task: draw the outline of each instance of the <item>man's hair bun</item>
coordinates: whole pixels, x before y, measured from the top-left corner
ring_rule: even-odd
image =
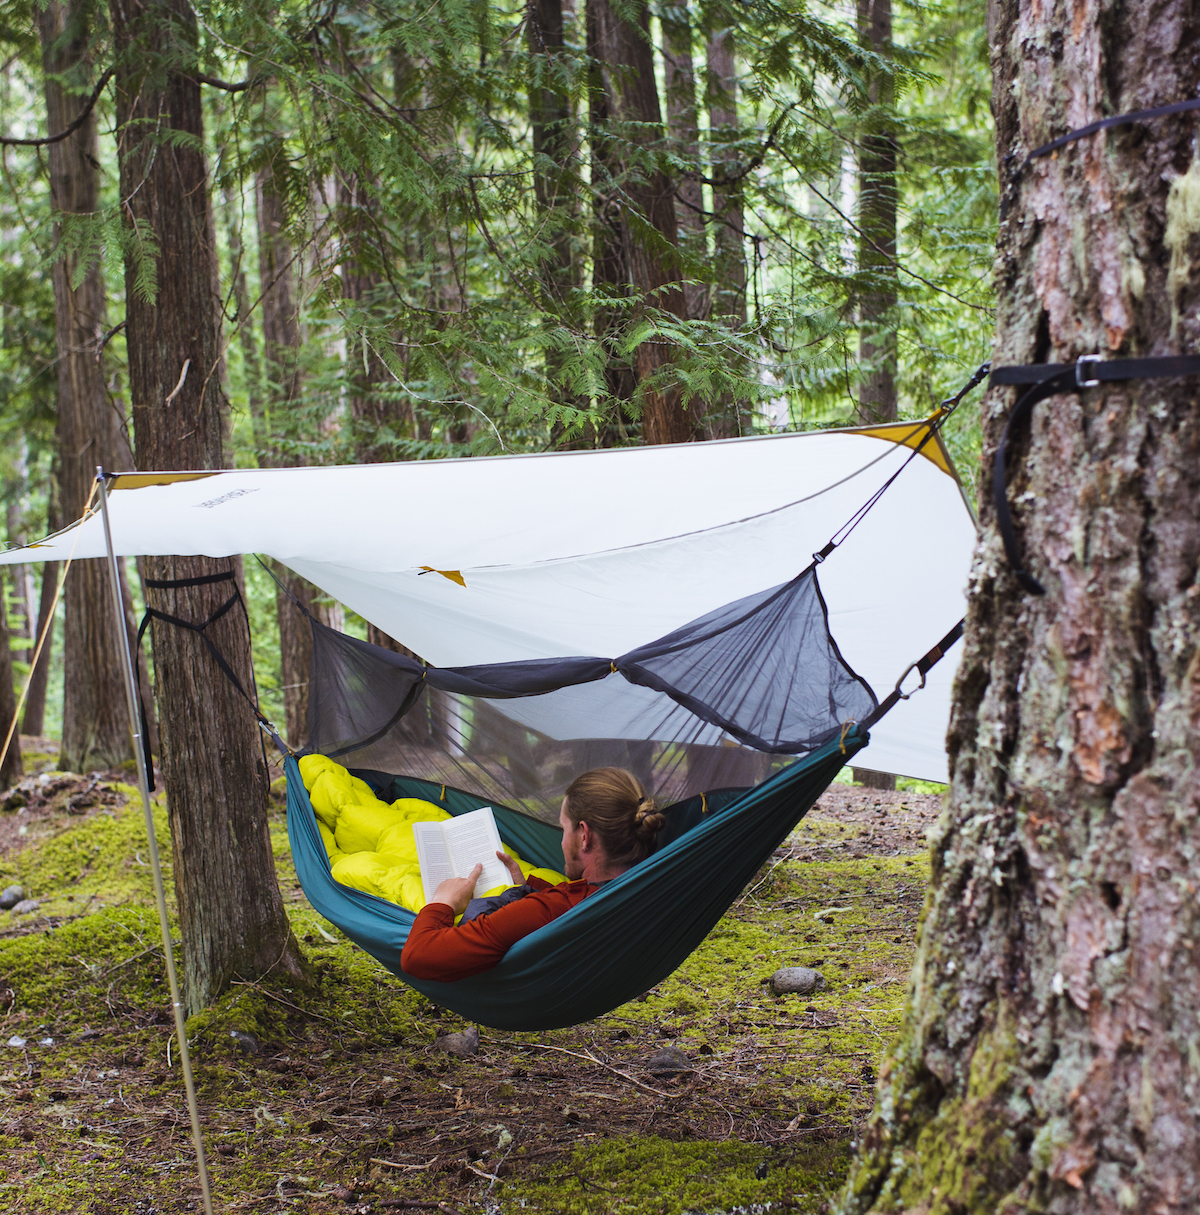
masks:
[[[656,811],[654,799],[649,797],[637,777],[625,769],[601,768],[582,774],[566,789],[565,812],[574,823],[586,822],[599,837],[610,859],[617,864],[632,865],[645,858],[651,851],[658,833],[666,823],[665,816]]]

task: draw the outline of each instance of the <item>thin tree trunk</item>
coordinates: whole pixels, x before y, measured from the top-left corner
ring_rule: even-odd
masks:
[[[16,697],[13,681],[13,670],[7,622],[5,587],[0,579],[0,723],[0,727],[4,732],[0,737],[0,746],[16,714]],[[0,789],[7,789],[19,780],[23,772],[19,735],[15,730],[10,743],[0,760]]]
[[[279,448],[269,461],[273,465],[291,465],[301,463],[294,451],[288,451],[288,442],[303,438],[303,426],[299,416],[301,385],[301,337],[294,251],[286,234],[284,209],[276,184],[274,160],[259,169],[256,180],[263,356],[270,442]]]
[[[1047,593],[1034,598],[1017,585],[998,537],[989,494],[981,504],[982,532],[948,737],[952,797],[932,846],[933,871],[904,1026],[881,1072],[877,1104],[840,1208],[843,1212],[888,1211],[1191,1215],[1200,1209],[1200,852],[1200,626],[1196,594],[1200,531],[1200,379],[1139,379],[1056,397],[1039,404],[1009,453],[1008,491],[1024,559]],[[1029,150],[1102,117],[1161,106],[1195,94],[1200,24],[1183,0],[1028,4],[994,0],[989,11],[998,156],[1007,211],[998,232],[996,365],[1194,353],[1200,331],[1199,162],[1193,116],[1176,116],[1093,136],[1026,164]],[[982,408],[984,467],[990,463],[1018,393],[997,388]]]
[[[711,136],[713,180],[728,182],[713,187],[714,297],[711,314],[734,329],[743,329],[747,321],[744,197],[741,174],[744,170],[736,144],[740,136],[737,106],[737,83],[734,29],[721,27],[711,32],[707,44],[707,96]],[[735,400],[726,394],[713,402],[706,419],[709,438],[734,437],[742,432],[742,420]]]
[[[262,467],[269,440],[268,424],[263,400],[262,370],[246,273],[246,254],[239,214],[240,197],[231,190],[225,192],[225,206],[227,217],[227,240],[232,271],[232,290],[238,326],[238,336],[247,383],[247,400],[257,461]]]
[[[129,372],[139,468],[200,469],[224,467],[225,406],[220,371],[214,230],[204,158],[200,86],[195,80],[196,20],[186,0],[113,0],[110,9],[117,58],[116,95],[121,194],[130,220],[143,224],[156,238],[157,295],[151,302],[139,288],[140,259],[150,255],[131,248],[126,263]],[[257,977],[271,972],[301,977],[302,959],[284,910],[274,870],[266,812],[267,777],[253,714],[216,666],[197,636],[157,620],[151,629],[183,954],[185,1001],[190,1013],[203,1008],[236,976]],[[151,580],[192,579],[230,570],[241,577],[240,561],[154,557],[145,560],[151,606],[196,623],[208,619],[232,591],[229,582],[167,589],[150,588]],[[207,632],[248,687],[250,656],[245,620],[231,610]]]
[[[653,156],[663,143],[663,129],[649,29],[649,10],[644,0],[618,7],[613,0],[589,0],[587,12],[589,49],[599,68],[595,87],[601,94],[592,108],[609,130],[595,130],[597,162],[621,190],[601,190],[601,231],[613,233],[618,239],[608,239],[596,266],[599,281],[628,285],[646,304],[684,318],[685,304],[678,280],[680,275],[673,183]],[[632,367],[641,400],[642,437],[647,444],[682,442],[695,438],[696,416],[683,407],[679,389],[660,385],[659,376],[671,360],[671,349],[666,339],[655,336],[643,341],[635,351]],[[649,241],[639,229],[639,219],[657,232],[657,239]]]
[[[698,267],[706,261],[706,236],[702,186],[700,180],[699,122],[692,48],[692,29],[687,0],[666,0],[661,15],[667,119],[667,127],[673,150],[678,158],[694,170],[696,176],[680,178],[676,187],[675,209],[684,264],[693,263]],[[707,291],[702,281],[687,281],[683,289],[687,317],[702,319],[708,312]],[[700,277],[689,268],[687,279],[694,280]]]
[[[31,673],[22,722],[22,733],[33,736],[40,736],[43,732],[54,629],[50,628],[36,666]],[[59,565],[57,561],[43,563],[36,636],[40,637],[46,628],[58,578]]]
[[[53,263],[58,363],[57,437],[59,452],[60,509],[68,520],[79,517],[89,496],[97,464],[109,469],[130,464],[117,416],[106,398],[102,365],[95,355],[105,321],[105,289],[99,265],[88,266],[76,288],[71,285],[79,255],[66,255]],[[64,698],[60,768],[77,771],[115,767],[131,757],[131,741],[119,659],[112,642],[114,623],[104,562],[89,560],[73,562],[64,590]],[[71,125],[82,111],[91,81],[89,8],[80,0],[69,7],[52,0],[43,8],[33,8],[43,49],[44,85],[49,130],[60,131]],[[95,116],[93,112],[70,137],[47,146],[52,205],[58,212],[87,215],[97,212],[99,184]]]
[[[52,661],[53,627],[47,627],[58,579],[59,562],[43,563],[36,637],[48,630],[41,656],[32,671],[22,724],[22,733],[37,737],[43,734],[48,685]],[[59,493],[56,474],[52,474],[49,481],[46,520],[48,534],[61,528],[61,513],[59,507]]]
[[[873,111],[859,148],[859,276],[867,285],[859,301],[861,378],[859,388],[858,419],[867,424],[894,420],[899,412],[896,383],[897,334],[895,329],[897,225],[898,202],[896,145],[889,121],[895,91],[890,77],[876,74],[867,88]],[[892,48],[892,21],[891,0],[857,0],[859,44],[878,55],[890,56]],[[868,789],[896,789],[895,775],[854,767],[853,778]]]
[[[896,387],[897,341],[895,314],[897,302],[896,271],[898,198],[897,155],[893,116],[894,84],[890,74],[872,71],[867,93],[871,105],[858,153],[859,183],[858,225],[860,230],[858,274],[863,286],[859,302],[861,380],[859,390],[858,416],[863,423],[876,423],[897,418],[897,391]],[[892,0],[856,0],[859,44],[878,56],[892,56]]]
[[[529,102],[534,160],[535,201],[549,250],[539,270],[547,310],[551,315],[546,324],[552,331],[559,328],[559,317],[574,320],[574,297],[582,282],[582,266],[577,247],[579,175],[578,133],[572,108],[569,75],[571,68],[566,52],[563,0],[534,0],[527,11],[526,36],[530,57]],[[585,410],[588,403],[564,381],[566,353],[551,343],[545,353],[547,396],[557,404]],[[564,444],[559,439],[563,426],[554,427],[556,446],[579,446],[585,441],[575,435]]]

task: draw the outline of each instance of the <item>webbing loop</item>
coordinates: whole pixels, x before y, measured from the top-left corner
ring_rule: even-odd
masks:
[[[991,385],[1031,385],[1017,401],[1006,423],[993,460],[993,504],[1007,559],[1017,581],[1029,594],[1045,595],[1045,587],[1024,566],[1007,497],[1007,457],[1010,440],[1037,403],[1051,396],[1074,393],[1106,383],[1127,381],[1132,379],[1186,376],[1200,374],[1200,356],[1193,355],[1122,359],[1106,359],[1098,355],[1083,355],[1071,363],[1018,365],[997,368],[990,374]]]
[[[258,703],[256,684],[254,697],[249,694],[229,661],[207,634],[208,627],[220,620],[236,606],[240,606],[244,617],[249,641],[249,615],[233,570],[213,574],[180,579],[146,579],[144,585],[152,589],[169,590],[234,582],[234,592],[205,620],[198,623],[158,609],[147,607],[138,629],[136,644],[140,647],[152,619],[198,634],[218,667],[249,706],[261,729],[269,735],[282,754],[294,754],[282,739],[278,730],[262,713]],[[143,720],[143,739],[147,754],[147,772],[151,791],[155,789],[144,703],[138,670],[137,674],[138,698]],[[268,765],[264,747],[263,759],[265,771]],[[251,658],[251,680],[254,681],[253,662]]]

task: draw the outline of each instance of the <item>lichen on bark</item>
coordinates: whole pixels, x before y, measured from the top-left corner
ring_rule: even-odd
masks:
[[[1047,400],[1009,453],[1009,495],[1026,560],[1048,594],[1027,597],[1009,572],[986,500],[950,733],[952,796],[933,847],[933,873],[906,1016],[838,1210],[845,1212],[1192,1212],[1200,1208],[1200,998],[1196,760],[1200,747],[1200,525],[1195,508],[1200,482],[1200,380],[1135,380]],[[1195,119],[1179,115],[1094,135],[1027,164],[1028,151],[1098,118],[1162,105],[1196,94],[1200,33],[1195,12],[1176,0],[1023,4],[993,0],[989,14],[1003,211],[996,266],[999,305],[994,365],[1192,353],[1200,328],[1195,262],[1200,243],[1194,212]],[[996,388],[983,407],[985,464],[989,465],[1016,394]]]

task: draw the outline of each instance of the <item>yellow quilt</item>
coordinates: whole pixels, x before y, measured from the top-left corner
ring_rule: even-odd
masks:
[[[308,755],[299,759],[300,771],[317,817],[320,833],[330,860],[332,875],[337,882],[401,905],[415,912],[425,905],[412,825],[416,821],[441,821],[452,816],[436,804],[417,798],[402,798],[389,805],[377,798],[365,782],[352,776],[344,767],[322,755]],[[530,865],[505,844],[505,851],[516,859],[524,876],[534,875],[556,884],[567,880],[563,874]],[[499,893],[505,886],[485,893]]]

